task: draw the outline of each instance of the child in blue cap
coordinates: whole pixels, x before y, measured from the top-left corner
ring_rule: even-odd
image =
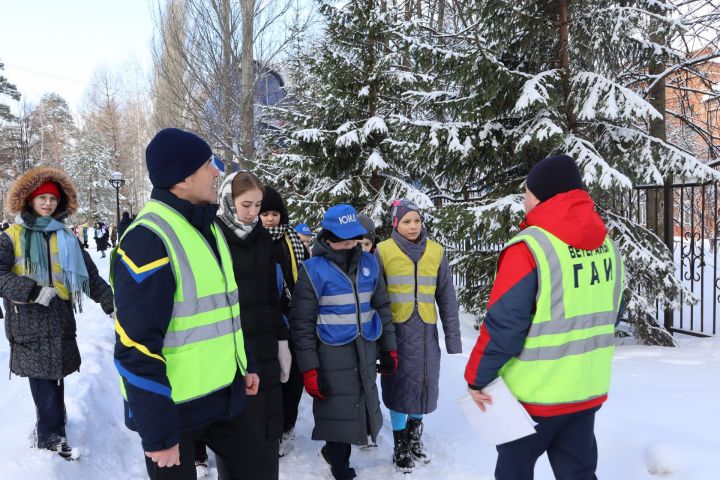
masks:
[[[309,257],[310,246],[310,242],[314,236],[314,235],[311,229],[308,225],[304,223],[299,223],[301,224],[296,225],[294,229],[300,238],[303,244],[308,251],[308,255]]]
[[[389,299],[377,260],[371,254],[363,252],[358,243],[367,230],[358,222],[356,210],[348,204],[332,206],[324,215],[322,229],[313,247],[313,256],[302,264],[295,287],[290,322],[291,340],[295,347],[296,357],[306,391],[314,398],[313,410],[315,422],[312,439],[326,441],[320,453],[330,466],[334,479],[355,479],[355,471],[349,465],[351,444],[368,445],[368,436],[375,442],[383,422],[376,382],[377,373],[392,374],[397,366],[396,346]]]

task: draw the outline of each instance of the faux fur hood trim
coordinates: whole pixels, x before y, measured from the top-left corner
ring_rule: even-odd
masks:
[[[66,213],[70,215],[74,214],[77,210],[78,206],[77,197],[77,191],[70,177],[63,171],[57,168],[51,167],[37,167],[27,171],[17,179],[8,192],[5,204],[5,208],[8,213],[12,215],[17,215],[27,206],[27,199],[31,193],[41,185],[47,181],[53,181],[58,185],[61,191],[61,198],[58,204],[56,214]]]

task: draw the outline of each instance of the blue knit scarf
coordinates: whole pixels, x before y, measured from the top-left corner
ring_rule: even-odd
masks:
[[[17,220],[24,229],[21,239],[21,250],[24,255],[25,274],[42,286],[49,286],[49,278],[51,266],[44,233],[56,233],[57,237],[60,263],[62,274],[62,282],[70,294],[73,301],[79,304],[82,292],[89,296],[89,276],[78,241],[70,231],[63,223],[50,216],[37,217],[34,223],[25,222],[21,217]]]

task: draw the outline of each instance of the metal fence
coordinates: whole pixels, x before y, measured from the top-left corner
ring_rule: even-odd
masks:
[[[676,278],[699,300],[693,305],[682,305],[678,310],[669,310],[656,301],[656,318],[668,331],[698,336],[709,336],[718,334],[718,317],[720,313],[720,272],[718,268],[720,237],[719,183],[714,181],[703,183],[674,183],[661,186],[638,186],[624,195],[612,198],[609,203],[612,210],[655,232],[659,232],[659,236],[673,253]],[[500,251],[501,245],[486,245],[481,238],[470,238],[463,243],[447,247],[465,251]],[[435,199],[437,207],[451,202],[472,200],[466,196],[459,201],[443,197]],[[465,286],[466,280],[460,275],[456,275],[456,284]],[[716,168],[720,165],[720,160],[710,165]],[[664,198],[670,198],[671,202],[665,202]]]
[[[698,301],[695,305],[682,305],[678,310],[666,310],[656,301],[656,317],[669,331],[699,336],[716,335],[718,331],[718,319],[720,303],[720,281],[718,269],[718,248],[720,244],[720,216],[718,200],[719,187],[717,182],[699,183],[674,183],[663,186],[638,186],[623,197],[615,198],[611,204],[613,210],[657,233],[673,254],[676,277]],[[685,294],[681,294],[681,299],[686,301]],[[672,199],[665,203],[665,198]]]

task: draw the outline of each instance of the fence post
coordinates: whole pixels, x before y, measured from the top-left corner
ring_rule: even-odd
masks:
[[[664,192],[663,219],[663,238],[666,245],[674,262],[674,231],[673,210],[674,204],[673,179],[670,174],[666,179],[663,188]],[[674,319],[674,310],[666,306],[664,310],[664,326],[666,330],[672,334]]]

